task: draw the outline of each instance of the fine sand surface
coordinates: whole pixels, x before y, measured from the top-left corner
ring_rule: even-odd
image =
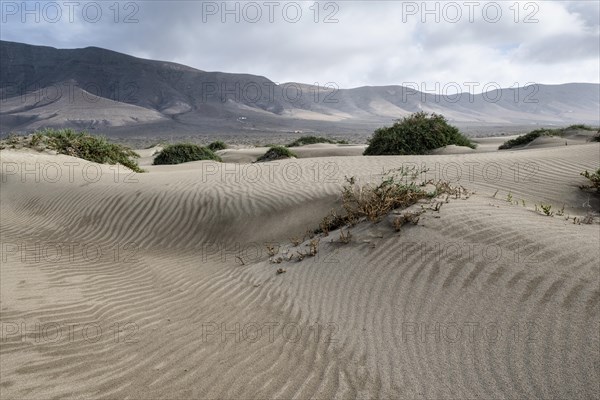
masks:
[[[0,316],[2,325],[0,395],[2,399],[95,398],[183,399],[318,398],[486,399],[515,398],[574,399],[597,398],[600,384],[600,231],[598,222],[578,225],[564,219],[600,209],[598,197],[577,187],[587,182],[579,173],[600,166],[600,143],[547,147],[542,143],[523,150],[507,151],[470,151],[424,156],[363,157],[354,147],[315,146],[293,150],[310,158],[249,165],[256,150],[222,152],[227,163],[196,162],[172,166],[151,166],[151,149],[142,154],[145,175],[64,156],[3,149],[0,232],[2,245]],[[424,213],[417,225],[406,225],[396,233],[387,219],[376,225],[365,222],[353,227],[351,243],[340,243],[338,230],[320,239],[317,256],[279,264],[272,263],[265,244],[272,243],[278,258],[292,246],[289,240],[317,227],[322,217],[339,204],[339,192],[345,176],[355,176],[360,182],[379,181],[384,170],[414,165],[428,169],[427,178],[451,180],[475,193]],[[547,217],[533,209],[541,203],[564,209],[565,216]],[[308,239],[292,251],[307,251]],[[518,205],[507,202],[508,193]],[[277,276],[278,267],[288,271]]]

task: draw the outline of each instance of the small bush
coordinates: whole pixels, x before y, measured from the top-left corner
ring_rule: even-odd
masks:
[[[420,219],[420,215],[424,212],[422,211],[418,212],[408,212],[401,215],[395,218],[392,222],[394,229],[398,232],[400,232],[403,225],[409,222],[414,225],[417,225]]]
[[[590,173],[587,170],[579,174],[590,180],[591,184],[592,185],[589,185],[581,186],[582,189],[587,189],[589,188],[596,189],[596,191],[600,193],[600,168],[595,172]]]
[[[18,135],[14,134],[15,133],[10,133],[8,136],[7,140],[6,138],[6,143],[9,145],[15,145],[19,143],[19,139]]]
[[[555,213],[551,211],[552,207],[552,205],[542,203],[540,206],[542,210],[543,213],[547,216],[553,216],[554,214]]]
[[[535,130],[528,133],[524,135],[518,136],[517,138],[509,140],[502,144],[499,148],[500,150],[513,148],[513,147],[525,145],[531,142],[539,137],[546,136],[553,136],[562,137],[567,131],[580,130],[594,131],[595,129],[589,126],[581,124],[577,124],[565,128],[551,129],[544,128]]]
[[[334,140],[327,138],[323,137],[309,136],[304,136],[287,145],[287,147],[297,147],[312,144],[322,143],[339,144],[348,144],[348,142],[344,140]]]
[[[566,128],[564,128],[564,131],[575,130],[582,130],[593,131],[596,129],[584,124],[574,124],[576,125],[572,125]]]
[[[30,146],[32,147],[36,147],[43,142],[43,135],[39,132],[37,132],[33,134],[30,141]]]
[[[216,141],[211,143],[206,147],[209,149],[214,152],[219,150],[223,150],[227,149],[228,146],[223,142],[221,141]]]
[[[407,207],[422,199],[431,197],[432,196],[414,182],[405,182],[403,178],[407,175],[402,170],[400,176],[391,176],[382,180],[380,184],[376,186],[368,185],[360,187],[353,180],[349,180],[347,185],[343,188],[342,199],[343,197],[343,207],[349,220],[352,221],[357,221],[362,218],[366,218],[372,222],[377,222],[385,215],[394,209]]]
[[[369,145],[363,155],[414,155],[425,154],[434,149],[450,145],[466,146],[472,148],[477,147],[454,126],[449,125],[442,115],[419,112],[397,121],[393,126],[377,129],[369,141]]]
[[[73,156],[97,163],[108,164],[121,164],[136,172],[144,172],[138,165],[134,158],[139,158],[138,154],[129,148],[118,144],[110,143],[105,137],[93,135],[83,132],[76,132],[70,129],[55,130],[53,129],[46,129],[34,133],[29,143],[29,147],[36,147],[40,145],[44,145],[58,153]]]
[[[327,216],[323,220],[315,233],[326,233],[346,225],[353,225],[364,219],[376,223],[393,210],[408,207],[424,199],[431,199],[443,194],[461,196],[463,192],[463,187],[453,188],[446,182],[434,183],[430,181],[418,184],[414,181],[420,173],[402,168],[396,171],[389,171],[379,185],[368,184],[363,186],[358,185],[355,178],[346,178],[347,183],[342,190],[342,206],[344,213],[340,216],[333,211]],[[425,190],[425,186],[430,186],[434,189],[430,191]]]
[[[298,158],[295,154],[285,147],[281,146],[273,146],[262,156],[257,159],[256,162],[266,162],[276,160],[291,158]]]
[[[509,140],[499,146],[500,150],[513,148],[513,147],[525,145],[542,136],[562,136],[564,133],[564,131],[560,129],[538,129],[528,133],[524,135],[518,136],[517,138]]]
[[[179,144],[167,145],[154,159],[153,165],[170,165],[203,160],[207,160],[222,161],[220,157],[215,154],[210,149],[193,144],[185,143]]]

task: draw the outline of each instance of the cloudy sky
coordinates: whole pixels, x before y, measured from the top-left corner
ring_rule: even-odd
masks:
[[[25,8],[22,1],[3,1],[1,5],[2,17],[0,39],[63,48],[97,46],[141,57],[177,62],[208,71],[240,72],[262,75],[276,82],[334,83],[343,88],[370,85],[400,84],[413,82],[429,90],[455,83],[466,91],[480,92],[485,85],[496,84],[507,87],[532,83],[600,82],[600,10],[598,1],[501,1],[495,2],[461,1],[453,2],[347,1],[323,2],[307,1],[208,2],[194,1],[120,1],[116,7],[114,1],[87,2],[83,1],[28,1]]]

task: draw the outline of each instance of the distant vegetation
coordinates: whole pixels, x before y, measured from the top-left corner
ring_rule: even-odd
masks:
[[[583,124],[575,124],[563,129],[564,131],[583,130],[591,131],[595,131],[596,129],[590,126]]]
[[[576,124],[565,128],[549,129],[547,128],[537,129],[513,139],[507,141],[500,146],[499,147],[500,150],[513,148],[513,147],[526,145],[539,137],[546,136],[554,136],[561,137],[565,135],[566,132],[580,130],[593,131],[597,130],[587,125],[580,124]]]
[[[297,158],[296,154],[295,154],[287,148],[282,146],[273,146],[262,156],[257,159],[256,162],[264,162],[282,159],[291,158]]]
[[[397,121],[393,126],[376,129],[363,155],[414,155],[425,154],[435,149],[449,145],[467,146],[474,149],[476,145],[455,127],[448,124],[442,115],[419,112]]]
[[[102,164],[121,164],[136,172],[144,172],[139,166],[135,160],[141,156],[129,148],[122,145],[109,142],[107,138],[100,136],[92,135],[86,132],[76,132],[70,129],[62,129],[60,130],[48,129],[38,131],[26,137],[10,136],[6,143],[14,147],[19,146],[32,148],[41,151],[46,149],[53,150],[59,153]]]
[[[348,142],[344,140],[334,140],[327,138],[323,137],[309,136],[304,136],[287,145],[287,147],[297,147],[305,145],[321,143],[340,144],[348,144]]]
[[[195,144],[185,143],[180,144],[168,145],[154,158],[153,165],[177,164],[195,161],[206,160],[222,161],[221,158],[208,148],[199,146]]]
[[[214,151],[223,150],[227,149],[228,146],[223,142],[221,141],[216,141],[211,143],[206,147],[209,149],[214,152]]]

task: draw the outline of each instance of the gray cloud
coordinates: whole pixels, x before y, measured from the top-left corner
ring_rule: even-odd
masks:
[[[308,83],[336,82],[340,87],[394,84],[417,82],[429,87],[450,82],[497,82],[504,87],[520,82],[562,83],[576,81],[599,82],[599,10],[597,2],[520,2],[482,2],[472,9],[473,20],[469,20],[469,9],[465,2],[427,2],[428,10],[438,10],[428,14],[422,8],[423,2],[391,2],[343,1],[318,3],[319,15],[315,24],[315,2],[279,2],[271,23],[265,1],[256,1],[263,15],[259,22],[251,23],[243,18],[255,18],[257,8],[247,2],[228,2],[229,9],[240,8],[240,21],[235,23],[235,15],[208,14],[204,11],[221,7],[222,2],[176,1],[143,1],[121,2],[118,16],[110,7],[114,2],[99,2],[103,17],[95,24],[82,17],[82,10],[87,6],[88,16],[94,17],[95,6],[83,1],[75,10],[73,23],[68,20],[63,2],[53,2],[63,6],[63,16],[55,24],[45,20],[42,9],[52,10],[49,1],[27,3],[30,10],[38,5],[42,16],[37,24],[29,14],[23,24],[20,11],[13,16],[9,3],[21,7],[22,1],[2,2],[2,39],[65,48],[98,46],[142,57],[178,62],[203,70],[252,73],[265,76],[277,82],[296,81]],[[301,7],[302,17],[295,23],[289,22],[295,15],[296,3]],[[324,23],[325,16],[331,14],[338,22]],[[137,23],[125,23],[124,18],[130,13]]]

